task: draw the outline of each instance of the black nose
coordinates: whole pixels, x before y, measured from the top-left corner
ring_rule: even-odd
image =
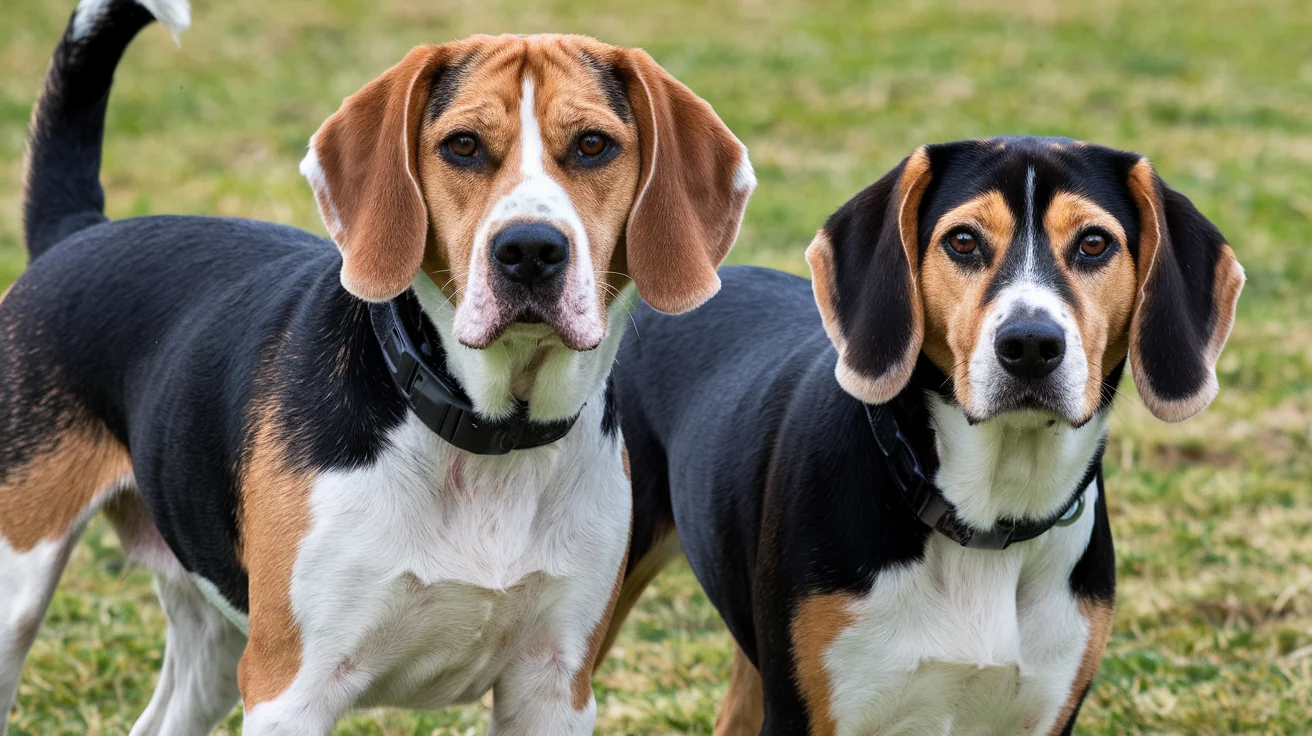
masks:
[[[544,223],[522,223],[509,225],[494,236],[491,251],[494,262],[505,276],[511,280],[529,287],[544,283],[564,273],[569,251],[569,240],[557,227]]]
[[[1010,322],[1000,327],[995,340],[995,352],[1003,368],[1012,375],[1025,380],[1036,380],[1045,377],[1054,371],[1061,362],[1065,351],[1065,342],[1063,329],[1050,319],[1024,319]]]

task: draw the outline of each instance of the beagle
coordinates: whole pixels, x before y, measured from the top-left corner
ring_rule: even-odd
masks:
[[[696,307],[720,288],[716,269],[734,241],[754,179],[746,151],[708,105],[642,53],[575,36],[500,36],[418,48],[351,97],[315,132],[302,166],[333,242],[288,227],[236,219],[152,217],[107,222],[98,179],[106,103],[114,68],[132,37],[156,16],[178,31],[190,22],[186,0],[81,0],[57,49],[33,118],[24,215],[30,266],[0,303],[0,606],[0,704],[11,705],[22,665],[69,553],[90,516],[105,511],[129,557],[152,569],[170,625],[159,684],[132,734],[204,734],[242,698],[246,734],[326,734],[348,708],[379,705],[433,708],[493,695],[492,728],[496,734],[591,734],[596,714],[590,676],[618,588],[630,532],[631,502],[608,377],[629,309],[618,294],[632,282],[649,304],[671,314]]]
[[[1101,468],[1110,410],[1127,358],[1141,397],[1156,417],[1179,422],[1203,410],[1218,391],[1214,366],[1231,328],[1244,273],[1217,229],[1137,155],[1065,139],[1003,138],[922,147],[830,217],[806,253],[814,281],[756,268],[724,269],[725,292],[691,315],[671,318],[641,307],[618,355],[615,383],[634,488],[635,528],[611,637],[644,586],[681,547],[738,645],[731,684],[716,734],[1070,734],[1112,626],[1115,566]]]

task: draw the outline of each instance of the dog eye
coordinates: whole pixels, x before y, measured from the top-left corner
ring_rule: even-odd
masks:
[[[947,235],[944,242],[956,253],[962,255],[968,255],[973,253],[977,250],[978,244],[978,240],[974,234],[967,230],[955,230]]]
[[[606,149],[609,141],[605,136],[597,133],[587,133],[580,137],[578,143],[578,149],[580,154],[587,157],[594,157],[603,153]]]
[[[569,158],[561,161],[562,165],[569,163],[583,169],[594,169],[602,167],[616,158],[620,152],[620,146],[605,134],[595,131],[588,131],[579,135],[575,142],[573,152],[569,154]]]
[[[1080,251],[1082,255],[1089,257],[1097,257],[1103,254],[1108,246],[1107,238],[1100,234],[1096,233],[1088,233],[1081,238],[1080,245]]]
[[[479,143],[477,137],[471,134],[462,133],[453,136],[446,141],[444,146],[448,153],[458,159],[472,159],[477,158],[480,152]]]
[[[1106,231],[1100,228],[1089,228],[1078,235],[1077,246],[1074,257],[1076,263],[1092,267],[1104,263],[1107,259],[1118,247],[1118,242]]]

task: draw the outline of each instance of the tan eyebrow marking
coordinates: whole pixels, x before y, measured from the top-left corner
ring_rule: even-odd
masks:
[[[1092,271],[1071,268],[1068,254],[1074,239],[1086,228],[1099,227],[1124,245],[1126,241],[1125,226],[1105,209],[1086,197],[1069,191],[1059,191],[1053,197],[1044,215],[1043,222],[1059,268],[1066,272],[1074,295],[1072,306],[1086,355],[1089,377],[1084,393],[1084,404],[1090,412],[1098,405],[1103,380],[1124,357],[1129,345],[1125,334],[1136,296],[1136,282],[1134,266],[1125,251],[1116,254],[1101,268]]]
[[[940,241],[951,228],[963,225],[969,225],[981,231],[999,256],[1007,248],[1013,238],[1015,230],[1015,220],[1000,191],[992,189],[957,206],[945,213],[936,223],[929,240],[931,244]]]
[[[1054,195],[1044,215],[1044,226],[1054,249],[1058,256],[1080,230],[1090,227],[1098,227],[1105,230],[1124,246],[1126,242],[1126,233],[1123,225],[1106,210],[1086,197],[1067,191],[1060,191]],[[1059,257],[1058,262],[1063,260]]]

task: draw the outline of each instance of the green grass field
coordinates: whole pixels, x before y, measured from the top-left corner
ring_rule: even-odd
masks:
[[[345,96],[400,58],[410,46],[484,32],[581,31],[618,44],[641,46],[708,100],[749,147],[761,182],[732,260],[806,273],[802,251],[827,213],[923,142],[1013,133],[1059,134],[1142,151],[1225,232],[1249,275],[1233,336],[1219,367],[1222,392],[1209,411],[1182,426],[1151,419],[1126,379],[1112,425],[1108,482],[1121,588],[1115,633],[1078,730],[1086,734],[1308,733],[1312,713],[1312,194],[1312,6],[1307,0],[1122,2],[1118,0],[918,0],[900,8],[864,2],[781,0],[625,0],[605,5],[575,0],[280,0],[276,2],[195,0],[194,25],[177,48],[162,28],[150,28],[127,54],[111,104],[103,175],[110,216],[194,212],[261,218],[323,231],[308,187],[296,171],[308,137]],[[165,623],[144,572],[124,567],[112,534],[95,524],[73,559],[27,666],[10,727],[18,734],[121,734],[149,698],[162,653]],[[676,565],[650,589],[597,679],[600,734],[708,734],[727,684],[730,646],[721,624],[685,565]],[[19,209],[25,125],[41,76],[75,0],[3,0],[0,23],[0,286],[24,268]],[[340,734],[478,734],[484,731],[484,709],[474,706],[431,713],[369,711],[342,721]],[[225,729],[240,731],[239,711]]]

